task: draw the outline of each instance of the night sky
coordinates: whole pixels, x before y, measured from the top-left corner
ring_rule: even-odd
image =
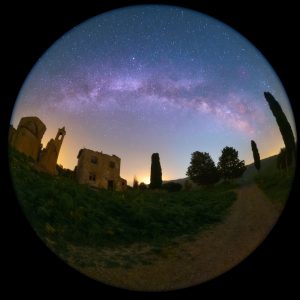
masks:
[[[247,163],[253,162],[250,140],[255,139],[262,158],[278,153],[283,144],[277,124],[263,96],[263,91],[270,91],[280,103],[294,129],[295,127],[290,106],[285,92],[277,76],[260,52],[238,33],[220,22],[200,13],[178,7],[156,5],[148,6],[143,5],[120,9],[94,17],[71,30],[55,43],[40,59],[33,68],[19,94],[12,118],[12,123],[16,128],[22,116],[37,116],[48,126],[42,142],[45,147],[50,138],[54,138],[59,127],[65,126],[67,133],[57,162],[67,168],[75,169],[78,151],[83,147],[119,156],[121,160],[121,175],[131,183],[134,176],[140,181],[149,182],[151,154],[157,151],[160,155],[164,180],[187,177],[185,174],[193,151],[209,152],[216,164],[224,146],[231,146],[239,150],[239,157]]]

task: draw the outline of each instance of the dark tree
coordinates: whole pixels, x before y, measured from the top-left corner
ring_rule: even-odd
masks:
[[[159,154],[157,153],[153,153],[151,159],[151,170],[150,183],[149,187],[152,189],[154,189],[161,188],[162,184],[162,172],[160,162]]]
[[[142,181],[139,185],[139,189],[142,190],[146,190],[147,189],[147,185],[143,182]]]
[[[274,116],[276,120],[283,139],[285,145],[286,151],[287,162],[292,163],[294,159],[295,150],[296,146],[294,137],[292,129],[286,117],[286,116],[277,100],[275,99],[271,93],[265,91],[264,95]]]
[[[234,147],[230,147],[226,146],[222,151],[222,153],[219,159],[218,165],[218,169],[222,178],[226,181],[241,177],[245,171],[246,170],[246,166],[245,165],[244,160],[239,160],[238,155],[238,151],[233,148]]]
[[[292,161],[291,162],[292,158],[291,156],[287,156],[287,153],[286,148],[281,148],[280,152],[277,157],[277,168],[280,170],[288,170],[288,166],[291,165]]]
[[[191,180],[199,185],[210,185],[215,183],[219,181],[219,174],[214,162],[213,161],[208,153],[196,151],[192,153],[192,156],[191,160],[190,165],[188,168],[186,175],[190,177]]]
[[[285,148],[281,148],[280,152],[277,157],[277,168],[281,170],[285,169],[286,165],[285,167],[286,153]]]
[[[135,175],[133,182],[133,187],[134,189],[138,189],[139,185],[139,183]]]
[[[261,163],[260,162],[260,156],[255,141],[251,140],[251,146],[253,154],[255,168],[258,170],[260,170]]]

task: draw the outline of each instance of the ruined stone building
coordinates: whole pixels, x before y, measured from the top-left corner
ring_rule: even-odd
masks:
[[[47,144],[46,148],[41,151],[40,154],[39,161],[39,165],[48,173],[53,175],[57,175],[57,173],[56,166],[59,153],[64,137],[66,134],[65,127],[64,127],[60,129],[59,128],[55,139],[51,139]]]
[[[17,129],[10,125],[9,132],[9,137],[8,137],[10,146],[30,157],[37,162],[36,167],[39,171],[44,171],[52,175],[58,174],[56,168],[58,156],[66,133],[65,127],[59,128],[55,139],[50,139],[45,148],[42,147],[41,141],[46,130],[45,124],[37,117],[23,117],[19,123]],[[93,187],[119,191],[125,190],[127,185],[127,181],[120,177],[120,169],[121,159],[115,155],[110,155],[87,149],[81,149],[77,157],[78,159],[78,163],[76,169],[76,175],[77,181],[81,184],[87,184]]]
[[[56,166],[58,157],[61,146],[66,132],[64,127],[59,129],[55,139],[51,139],[48,143],[45,149],[42,149],[41,141],[44,134],[46,130],[45,124],[37,117],[23,117],[20,121],[16,130],[13,126],[10,126],[9,131],[9,145],[17,150],[22,153],[30,157],[37,162],[39,169],[53,175],[57,175]]]
[[[44,134],[46,130],[46,126],[39,118],[35,117],[23,117],[20,121],[18,125],[17,130],[10,125],[9,134],[9,143],[12,147],[30,157],[36,161],[38,160],[40,151],[42,147],[41,141]]]
[[[102,188],[110,190],[122,191],[126,189],[127,181],[120,177],[120,167],[121,159],[115,155],[110,155],[84,148],[80,150],[77,157],[78,159],[78,163],[76,169],[76,173],[77,181],[81,184],[86,184],[90,186],[98,188]]]

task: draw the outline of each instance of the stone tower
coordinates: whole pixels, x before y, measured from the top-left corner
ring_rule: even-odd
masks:
[[[16,130],[11,126],[9,130],[9,143],[12,147],[30,157],[36,161],[38,160],[40,150],[42,146],[41,143],[42,138],[46,130],[45,124],[37,117],[22,117]]]
[[[57,149],[58,154],[59,153],[64,137],[66,134],[65,127],[58,129],[58,131],[54,141],[55,141]]]
[[[66,134],[65,127],[58,129],[57,135],[56,135],[55,139],[51,139],[48,143],[45,149],[42,150],[40,154],[39,160],[39,164],[42,169],[48,173],[52,175],[56,175],[57,173],[56,166],[59,153],[64,137]]]

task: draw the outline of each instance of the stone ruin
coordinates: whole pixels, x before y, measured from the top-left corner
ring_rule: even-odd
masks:
[[[9,144],[18,151],[23,153],[27,156],[31,157],[33,160],[38,161],[39,156],[42,146],[41,141],[44,134],[46,130],[46,126],[39,118],[35,117],[23,117],[20,121],[16,130],[11,124],[9,130]]]
[[[41,151],[40,154],[39,160],[39,164],[42,168],[43,169],[50,174],[55,175],[57,174],[56,166],[59,153],[64,137],[66,134],[65,127],[64,127],[60,129],[59,128],[55,139],[51,139],[47,144],[46,148]]]
[[[48,143],[45,149],[42,149],[42,145],[41,141],[44,134],[46,130],[45,124],[37,117],[23,117],[20,121],[16,130],[11,124],[9,131],[9,145],[18,151],[30,157],[37,162],[38,169],[46,172],[52,175],[57,175],[56,165],[59,153],[64,137],[66,134],[65,128],[58,129],[58,132],[55,139],[51,139]]]
[[[37,162],[36,166],[38,170],[46,172],[52,175],[57,175],[56,165],[58,157],[64,138],[66,134],[65,127],[59,128],[56,137],[48,142],[46,148],[43,148],[41,141],[46,130],[45,124],[37,117],[23,117],[20,121],[16,130],[12,125],[9,129],[9,137],[8,137],[10,146],[30,157]],[[120,169],[121,159],[115,155],[110,155],[88,149],[81,149],[78,154],[78,163],[75,169],[75,173],[78,183],[82,184],[86,184],[92,187],[120,191],[126,190],[127,185],[127,181],[120,177]]]
[[[78,163],[76,169],[76,175],[77,181],[81,184],[86,184],[93,187],[97,188],[101,188],[111,190],[122,191],[126,189],[127,184],[126,180],[120,177],[120,169],[121,159],[115,155],[110,155],[84,148],[80,150],[77,157],[78,159]]]

